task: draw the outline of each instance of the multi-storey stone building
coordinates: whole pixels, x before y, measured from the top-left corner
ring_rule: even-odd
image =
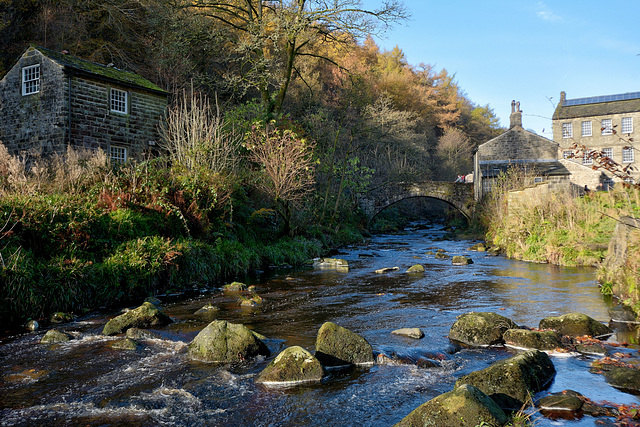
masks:
[[[566,167],[557,158],[558,144],[548,139],[522,128],[522,112],[519,107],[519,103],[513,101],[510,119],[510,128],[502,134],[482,144],[478,147],[474,156],[474,195],[477,201],[488,193],[494,185],[496,180],[503,176],[511,168],[516,168],[526,171],[532,180],[531,184],[540,183],[547,183],[552,187],[562,184],[568,184],[570,174]]]
[[[123,161],[157,148],[158,140],[158,124],[166,108],[168,93],[137,74],[98,64],[44,48],[31,46],[23,54],[16,63],[0,81],[0,140],[11,153],[27,152],[35,149],[45,155],[65,150],[67,146],[104,150],[113,160]]]
[[[631,166],[627,169],[635,183],[640,179],[640,174],[637,169],[638,161],[634,143],[640,136],[635,124],[640,123],[640,92],[572,99],[566,99],[566,93],[561,91],[560,100],[553,116],[553,139],[559,146],[559,159],[566,159],[568,166],[572,171],[572,181],[580,185],[586,185],[593,189],[608,189],[617,179],[604,169],[599,168],[598,160],[594,153],[608,157],[623,167]],[[587,150],[580,150],[583,145]]]

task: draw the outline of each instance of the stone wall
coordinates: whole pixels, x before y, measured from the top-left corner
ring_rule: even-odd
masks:
[[[48,154],[58,150],[65,145],[67,122],[67,105],[65,101],[65,80],[62,68],[59,64],[47,58],[38,51],[32,48],[26,51],[16,64],[5,76],[0,82],[0,135],[0,139],[11,153],[16,153],[32,150],[42,150],[43,154]],[[23,96],[21,85],[23,67],[34,65],[40,63],[40,92],[29,95]]]

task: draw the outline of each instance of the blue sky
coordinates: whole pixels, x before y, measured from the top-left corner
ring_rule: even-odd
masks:
[[[513,0],[509,1],[447,0],[404,0],[412,15],[411,21],[396,26],[375,41],[382,49],[389,50],[397,45],[404,52],[409,64],[416,65],[426,63],[454,74],[459,85],[472,101],[481,105],[490,104],[503,126],[508,127],[512,99],[520,101],[523,114],[523,126],[551,139],[551,117],[561,92],[566,91],[568,99],[640,91],[640,0],[619,1],[565,0],[559,1]],[[382,0],[362,0],[362,6],[371,9],[380,5]]]

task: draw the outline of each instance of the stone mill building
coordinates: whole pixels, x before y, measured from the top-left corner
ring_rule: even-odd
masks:
[[[158,125],[167,105],[168,93],[146,79],[134,73],[95,63],[41,47],[31,46],[23,54],[16,63],[0,81],[0,140],[12,154],[36,150],[45,155],[64,151],[67,145],[78,148],[103,149],[114,161],[125,161],[130,157],[140,157],[143,153],[157,149],[158,141]]]
[[[525,170],[533,177],[534,183],[545,182],[552,186],[569,182],[570,171],[557,159],[558,149],[557,143],[527,130],[522,127],[522,113],[519,102],[512,101],[509,129],[501,135],[486,142],[478,147],[474,155],[474,198],[479,200],[490,191],[499,176],[511,168],[515,167]]]

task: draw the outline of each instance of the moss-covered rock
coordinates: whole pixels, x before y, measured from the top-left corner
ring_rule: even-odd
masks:
[[[266,368],[261,372],[256,380],[257,383],[291,385],[301,383],[320,381],[324,375],[324,371],[322,366],[318,359],[302,347],[296,346],[285,348],[273,361],[268,364]]]
[[[536,350],[532,350],[517,355],[508,359],[496,362],[489,367],[482,370],[473,372],[457,380],[456,385],[465,384],[472,384],[490,397],[504,410],[512,411],[520,409],[528,401],[528,397],[548,387],[555,376],[555,367],[547,354]]]
[[[194,314],[197,317],[203,320],[207,320],[211,321],[215,319],[219,312],[220,308],[209,303],[204,306],[196,311]]]
[[[413,274],[420,273],[424,273],[425,271],[425,270],[424,266],[420,264],[418,264],[411,266],[407,271],[407,273],[415,273]]]
[[[623,366],[613,366],[604,372],[604,375],[607,382],[614,387],[621,389],[627,392],[631,392],[635,394],[640,394],[640,370],[635,368]]]
[[[504,343],[503,336],[504,332],[510,329],[519,328],[511,319],[492,312],[472,312],[460,316],[452,326],[449,333],[449,338],[467,345],[476,346],[486,346]]]
[[[140,340],[157,339],[161,339],[160,335],[146,330],[134,327],[127,329],[126,333],[126,337],[133,340]]]
[[[254,307],[261,306],[263,303],[263,298],[256,294],[248,296],[241,296],[239,299],[239,305],[243,307]]]
[[[435,258],[438,259],[449,259],[450,257],[449,255],[443,252],[438,251],[435,255]]]
[[[72,335],[54,329],[48,330],[39,343],[49,344],[65,342],[69,341],[73,339]]]
[[[555,331],[539,331],[519,329],[510,329],[504,332],[503,338],[506,345],[522,349],[555,350],[563,347],[560,334]]]
[[[416,339],[420,339],[424,337],[424,333],[421,329],[417,328],[402,328],[400,329],[394,330],[390,333],[397,335],[400,335]]]
[[[242,361],[247,358],[259,355],[269,355],[269,351],[265,344],[260,340],[244,325],[230,323],[226,321],[218,320],[212,322],[200,332],[188,346],[188,354],[190,358],[197,360],[208,362],[218,362],[229,363]]]
[[[457,255],[452,257],[452,265],[461,266],[472,264],[473,264],[473,262],[471,258],[464,256]]]
[[[542,410],[553,411],[566,411],[577,412],[582,408],[584,401],[584,396],[577,392],[570,390],[566,390],[562,392],[543,397],[536,402],[536,406]]]
[[[141,306],[116,317],[108,321],[103,330],[103,335],[114,335],[122,333],[131,327],[146,328],[157,326],[163,326],[172,323],[171,319],[159,310],[152,304],[148,302],[144,302]]]
[[[242,292],[247,290],[248,289],[247,285],[240,282],[233,282],[230,284],[224,285],[222,288],[223,292],[228,293]]]
[[[450,392],[435,397],[417,408],[395,425],[397,427],[439,427],[444,426],[475,427],[479,425],[495,427],[502,426],[509,420],[502,409],[498,407],[494,401],[479,389],[470,385],[462,384]]]
[[[58,324],[62,323],[71,322],[74,318],[73,314],[61,312],[55,312],[57,313],[53,313],[50,317],[50,322],[53,324]]]
[[[332,258],[320,258],[313,261],[313,268],[322,270],[327,269],[334,269],[343,272],[348,272],[349,266],[348,262],[344,259]]]
[[[372,348],[365,338],[355,333],[332,322],[325,322],[321,327],[318,333],[315,346],[315,355],[324,366],[340,366],[353,364],[358,365],[366,365],[373,364],[375,360]]]
[[[134,351],[138,349],[140,345],[136,340],[129,338],[125,338],[123,339],[119,339],[109,344],[112,349],[123,350]]]
[[[487,249],[484,243],[480,242],[480,243],[475,244],[470,247],[469,246],[469,250],[474,251],[484,252]]]
[[[607,326],[584,314],[578,313],[570,313],[562,316],[554,317],[547,317],[541,320],[539,325],[540,329],[552,329],[557,331],[561,334],[574,337],[587,335],[590,336],[599,336],[612,334],[612,330]]]

